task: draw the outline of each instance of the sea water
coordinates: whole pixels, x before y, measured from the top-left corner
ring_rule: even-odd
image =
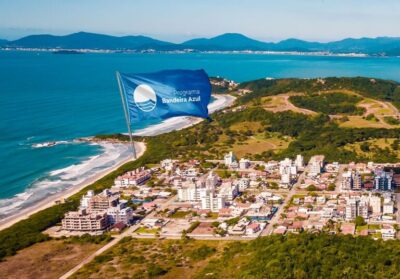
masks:
[[[157,71],[165,69],[205,69],[210,76],[220,76],[232,79],[240,82],[265,77],[296,77],[301,78],[335,76],[363,76],[388,79],[400,81],[400,58],[275,55],[241,54],[203,54],[199,53],[185,54],[131,54],[115,53],[70,55],[54,54],[47,52],[22,52],[0,51],[0,163],[0,216],[13,213],[15,209],[37,201],[51,194],[65,189],[129,156],[129,150],[126,146],[102,145],[93,145],[74,142],[76,138],[108,133],[126,132],[124,117],[115,76],[116,71],[135,73]],[[61,143],[51,147],[33,148],[35,144],[55,141]],[[134,129],[144,128],[151,123],[134,123]]]

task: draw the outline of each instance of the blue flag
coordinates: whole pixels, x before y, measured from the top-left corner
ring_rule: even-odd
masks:
[[[211,85],[208,76],[204,70],[167,70],[159,72],[140,74],[119,74],[122,90],[128,110],[128,114],[131,122],[150,119],[165,119],[177,116],[194,116],[204,118],[208,117],[208,106],[211,95]]]

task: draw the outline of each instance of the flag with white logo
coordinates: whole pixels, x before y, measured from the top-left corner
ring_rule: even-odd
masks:
[[[177,116],[192,116],[204,118],[208,117],[208,106],[211,95],[211,85],[208,76],[204,70],[167,70],[159,72],[140,74],[126,74],[120,73],[119,77],[121,84],[121,88],[127,109],[127,112],[131,123],[142,120],[155,119],[165,119]]]

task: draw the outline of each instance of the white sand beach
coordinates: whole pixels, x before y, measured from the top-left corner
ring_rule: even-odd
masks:
[[[22,220],[39,211],[47,208],[73,195],[82,189],[98,180],[132,159],[127,155],[114,161],[113,165],[93,175],[74,185],[70,186],[55,193],[50,194],[40,199],[29,204],[26,203],[32,193],[26,192],[20,194],[13,198],[9,199],[10,214],[5,214],[6,217],[0,220],[0,230],[4,229]],[[151,136],[175,130],[180,130],[203,121],[203,119],[191,117],[175,117],[170,119],[166,120],[161,123],[138,131],[134,133],[136,135],[145,136]],[[210,113],[223,109],[232,105],[235,99],[232,95],[213,95],[216,100],[208,106]],[[75,173],[80,172],[85,162],[83,164],[69,167],[65,169],[54,171],[52,174],[56,175],[61,174],[70,177],[70,169],[73,168]],[[135,144],[138,158],[143,155],[146,149],[145,143],[137,142]],[[94,167],[88,163],[95,163],[99,164],[99,158],[90,158],[86,164],[88,168]],[[7,212],[7,206],[2,206],[0,211]],[[53,186],[55,188],[59,187],[57,180]],[[42,185],[45,187],[53,182],[47,182],[47,185]],[[68,168],[68,174],[63,173]],[[25,201],[25,206],[21,206]],[[108,145],[114,145],[109,142]]]
[[[16,223],[21,220],[28,218],[30,215],[54,205],[57,201],[61,201],[73,195],[78,192],[82,189],[98,180],[118,168],[122,165],[132,160],[132,157],[125,157],[124,159],[118,162],[112,166],[101,171],[79,183],[70,187],[65,190],[52,194],[41,200],[31,204],[24,208],[20,209],[14,213],[0,220],[0,230],[4,229]],[[143,155],[146,149],[145,143],[140,142],[136,142],[135,145],[138,158]]]

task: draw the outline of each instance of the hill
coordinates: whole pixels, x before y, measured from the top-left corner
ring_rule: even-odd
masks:
[[[358,39],[348,38],[343,40],[325,43],[315,42],[310,42],[292,38],[275,43],[262,41],[253,39],[241,34],[235,33],[228,33],[210,38],[197,38],[178,44],[158,40],[144,36],[126,36],[120,37],[83,32],[63,36],[45,35],[32,35],[13,41],[5,41],[6,45],[10,47],[33,48],[52,48],[75,49],[97,49],[120,50],[141,50],[152,49],[161,51],[191,49],[198,51],[242,51],[246,50],[257,51],[287,51],[310,52],[354,53],[364,53],[372,55],[384,55],[395,56],[400,55],[400,38],[391,37],[363,38]],[[2,45],[2,41],[0,41],[0,46]]]
[[[267,50],[272,48],[273,44],[263,42],[249,38],[241,34],[235,33],[228,33],[208,39],[204,38],[195,39],[184,42],[182,45],[188,48],[191,48],[199,50]]]
[[[9,42],[7,40],[1,39],[0,40],[0,47],[7,44]]]
[[[82,32],[72,34],[63,36],[45,35],[31,35],[8,43],[7,46],[33,48],[52,48],[75,49],[108,49],[112,50],[123,49],[135,49],[139,50],[152,48],[162,50],[176,49],[178,47],[171,43],[157,40],[143,36],[128,36],[118,37],[106,35]]]

